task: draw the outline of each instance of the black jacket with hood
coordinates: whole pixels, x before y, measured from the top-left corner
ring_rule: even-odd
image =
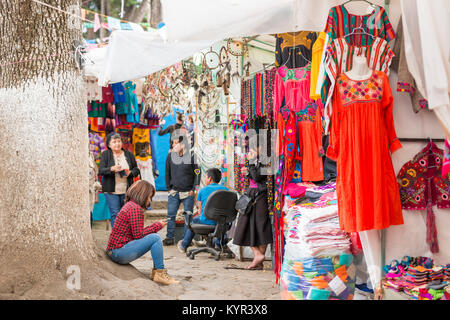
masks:
[[[114,161],[113,151],[109,147],[110,140],[113,133],[112,133],[107,136],[106,141],[107,150],[102,152],[99,166],[99,175],[102,175],[102,192],[107,193],[115,192],[115,172],[111,172],[111,167],[115,165],[115,159]],[[130,173],[127,179],[127,190],[133,182],[133,178],[140,175],[140,171],[137,165],[137,163],[133,154],[127,150],[121,149],[125,152],[125,157],[129,167]]]

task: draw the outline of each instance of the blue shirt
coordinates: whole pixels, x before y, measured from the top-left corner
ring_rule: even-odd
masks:
[[[207,200],[212,192],[219,190],[227,190],[229,189],[225,187],[216,183],[211,183],[210,185],[206,186],[200,190],[197,196],[197,201],[201,201],[202,205],[201,211],[200,222],[200,223],[205,224],[212,225],[216,225],[216,221],[213,221],[206,218],[204,214],[204,208]]]

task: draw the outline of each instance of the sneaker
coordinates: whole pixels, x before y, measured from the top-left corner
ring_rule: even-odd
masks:
[[[183,240],[179,240],[177,244],[177,246],[178,250],[182,253],[186,253],[186,248],[184,248],[182,244]]]
[[[155,269],[155,274],[153,280],[154,282],[165,285],[175,284],[179,284],[181,282],[174,279],[167,274],[167,270],[165,269],[157,269],[156,271]]]
[[[192,240],[192,244],[196,247],[206,247],[206,240],[202,240],[198,241],[196,240]]]
[[[163,241],[163,245],[167,246],[174,245],[175,241],[174,238],[165,238]]]

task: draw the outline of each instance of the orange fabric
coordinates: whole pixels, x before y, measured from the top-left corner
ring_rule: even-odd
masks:
[[[294,262],[292,269],[294,270],[297,275],[302,276],[303,274],[303,263],[301,262]]]
[[[316,277],[311,280],[311,285],[319,289],[324,289],[328,288],[328,280],[327,282],[324,278],[324,276],[318,276],[320,277]]]
[[[337,161],[337,191],[340,227],[347,232],[357,232],[374,229],[383,229],[393,225],[403,224],[402,211],[397,181],[389,152],[389,145],[392,153],[402,146],[396,136],[392,114],[393,104],[393,99],[388,79],[385,73],[378,71],[374,71],[371,77],[365,81],[355,81],[342,74],[337,78],[333,99],[333,117],[331,122],[330,145],[327,151],[327,157]],[[359,93],[361,83],[370,82],[367,87],[369,94]]]
[[[344,282],[346,282],[348,276],[346,266],[344,265],[336,269],[335,270],[335,274]]]
[[[322,148],[322,135],[323,129],[321,119],[321,109],[319,106],[316,111],[315,120],[314,122],[308,121],[302,121],[298,123],[297,131],[299,129],[299,141],[301,156],[301,177],[302,181],[321,181],[324,179],[323,170],[323,161],[319,154],[319,153]]]

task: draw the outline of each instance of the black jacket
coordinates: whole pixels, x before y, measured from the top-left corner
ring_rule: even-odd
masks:
[[[172,138],[173,138],[172,136],[173,132],[181,128],[184,125],[177,123],[170,125],[165,129],[163,130],[161,125],[158,133],[159,136],[166,135],[164,134],[170,133],[170,148],[171,150],[173,145]]]
[[[258,186],[258,191],[261,192],[267,191],[267,175],[263,175],[261,172],[263,165],[258,162],[251,164],[249,164],[248,173],[249,178],[250,178],[256,182]]]
[[[172,152],[168,154],[166,161],[165,176],[166,186],[167,190],[173,190],[181,192],[194,191],[195,187],[200,184],[200,179],[201,175],[200,170],[191,151],[188,155],[185,154],[186,157],[184,162],[189,162],[187,163],[180,163],[183,161],[183,157],[180,157],[176,152]],[[174,158],[176,162],[173,163],[172,154]]]
[[[110,168],[115,165],[114,157],[112,150],[109,149],[102,152],[99,167],[99,174],[103,176],[102,181],[102,192],[115,192],[115,173],[111,172]],[[122,150],[124,151],[126,160],[130,169],[130,173],[127,179],[127,190],[133,182],[133,178],[140,175],[140,171],[137,165],[135,158],[133,154],[127,150]]]

